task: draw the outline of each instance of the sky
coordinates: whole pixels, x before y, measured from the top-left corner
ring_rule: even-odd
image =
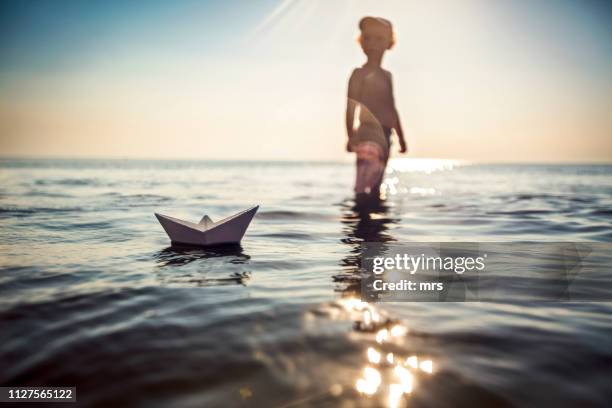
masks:
[[[357,41],[357,23],[364,15],[384,16],[394,24],[398,44],[384,56],[383,66],[393,73],[395,98],[410,150],[407,157],[454,159],[485,162],[612,162],[612,23],[612,7],[602,0],[509,1],[501,0],[393,0],[113,1],[20,0],[0,3],[0,156],[158,158],[282,160],[346,160],[344,118],[347,82],[351,71],[365,62]]]

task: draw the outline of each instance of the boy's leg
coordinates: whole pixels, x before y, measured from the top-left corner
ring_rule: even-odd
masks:
[[[380,178],[376,184],[375,188],[373,190],[378,198],[379,194],[380,196],[380,187],[382,183],[384,180],[387,165],[390,154],[391,141],[390,138],[391,131],[387,128],[385,131],[388,142],[388,146],[385,157],[384,156],[383,167],[380,177]]]

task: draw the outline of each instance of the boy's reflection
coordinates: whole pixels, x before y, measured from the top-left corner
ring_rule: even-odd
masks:
[[[371,242],[385,243],[395,241],[394,237],[387,232],[392,224],[396,224],[398,219],[389,216],[390,206],[383,200],[379,199],[367,198],[358,195],[353,199],[347,199],[341,204],[342,214],[341,221],[344,226],[343,231],[345,236],[340,240],[349,246],[349,254],[340,260],[342,272],[332,277],[338,283],[335,289],[348,295],[359,295],[361,288],[361,279],[360,270],[362,258],[364,254],[364,244]],[[380,251],[384,251],[386,245],[380,245]]]

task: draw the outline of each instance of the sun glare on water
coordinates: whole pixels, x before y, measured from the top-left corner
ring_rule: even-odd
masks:
[[[452,170],[456,167],[469,164],[469,162],[458,160],[415,158],[391,158],[388,164],[387,173],[400,172],[400,173],[409,172],[419,172],[429,174],[438,171],[448,171]]]
[[[395,408],[405,405],[405,397],[413,392],[418,376],[423,375],[431,375],[434,371],[433,361],[428,359],[420,359],[415,355],[405,355],[389,350],[389,346],[393,347],[402,344],[406,339],[408,328],[399,322],[389,323],[384,310],[380,310],[374,305],[355,298],[343,298],[337,302],[344,310],[355,317],[361,330],[372,334],[375,345],[367,348],[365,366],[355,382],[355,390],[365,398],[375,398],[375,395],[384,396],[386,405],[391,408]]]

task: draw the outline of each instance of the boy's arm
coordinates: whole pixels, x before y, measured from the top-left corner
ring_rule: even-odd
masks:
[[[398,136],[399,141],[400,145],[400,153],[406,153],[408,150],[407,144],[405,140],[402,127],[400,122],[399,115],[396,108],[394,108],[395,122],[394,128]]]
[[[351,139],[353,136],[354,116],[357,103],[353,100],[351,98],[347,98],[346,122],[346,126],[348,138]]]
[[[408,150],[407,144],[405,140],[404,135],[399,116],[395,103],[395,99],[393,93],[393,88],[392,77],[390,73],[388,73],[391,86],[391,93],[393,100],[393,106],[394,124],[393,128],[394,128],[398,137],[400,145],[400,153],[406,153]]]
[[[348,139],[347,146],[347,151],[351,152],[350,143],[353,136],[354,117],[356,108],[358,104],[356,97],[358,92],[357,87],[357,78],[356,70],[354,70],[349,80],[347,98],[346,121],[346,127]]]

